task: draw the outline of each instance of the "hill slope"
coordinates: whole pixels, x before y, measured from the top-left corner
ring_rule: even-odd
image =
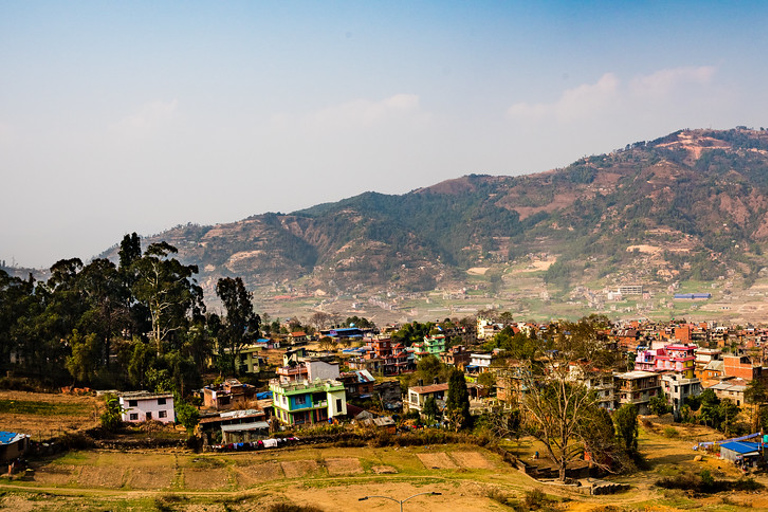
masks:
[[[584,158],[563,169],[517,177],[470,175],[398,196],[370,192],[335,203],[324,204],[290,214],[264,214],[233,223],[210,226],[182,225],[155,236],[177,246],[183,261],[200,265],[202,281],[210,298],[215,280],[222,276],[240,275],[252,289],[264,287],[332,293],[367,290],[403,292],[467,286],[467,270],[473,267],[492,268],[503,274],[516,263],[533,258],[556,260],[542,277],[554,290],[567,289],[580,284],[644,283],[650,287],[685,279],[712,280],[731,275],[749,285],[765,265],[762,249],[768,240],[768,132],[736,129],[724,131],[700,130],[679,131],[650,142],[635,143],[610,154]]]

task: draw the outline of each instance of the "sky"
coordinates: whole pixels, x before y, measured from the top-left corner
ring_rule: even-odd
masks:
[[[768,127],[768,2],[520,1],[268,1],[180,2],[0,1],[0,262],[43,269],[64,258],[78,257],[87,261],[134,231],[147,236],[187,222],[206,225],[234,221],[269,211],[285,213],[371,191],[396,195],[468,174],[519,175],[563,167],[584,156],[605,153],[636,141],[653,139],[683,128]]]

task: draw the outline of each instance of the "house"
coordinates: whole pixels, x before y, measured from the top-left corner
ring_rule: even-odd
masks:
[[[444,334],[430,334],[423,337],[423,341],[419,342],[413,343],[412,347],[414,350],[414,359],[417,361],[429,355],[433,355],[439,358],[441,353],[445,352],[446,346],[446,338]]]
[[[216,431],[222,431],[222,442],[226,444],[234,442],[244,442],[251,441],[255,435],[260,435],[269,430],[269,423],[267,423],[266,411],[262,409],[247,409],[220,413],[211,416],[200,418],[199,427],[201,434],[207,438],[209,443],[212,441],[211,436]]]
[[[374,388],[375,378],[366,370],[343,372],[338,378],[344,385],[347,399],[368,399],[372,397]]]
[[[724,380],[708,388],[713,390],[719,399],[729,399],[738,406],[741,406],[745,403],[744,394],[748,386],[748,381],[738,378]]]
[[[650,413],[648,406],[651,398],[658,395],[661,391],[660,377],[659,373],[636,370],[634,371],[618,374],[614,374],[614,383],[615,391],[618,396],[618,402],[619,406],[631,403],[637,406],[639,414],[645,415]]]
[[[463,371],[470,360],[470,353],[463,345],[460,345],[449,348],[446,352],[440,354],[441,361],[448,366],[451,366]]]
[[[724,376],[741,378],[748,381],[759,379],[762,374],[762,367],[754,366],[751,360],[748,356],[726,355],[722,356]]]
[[[251,385],[242,383],[236,379],[229,379],[221,384],[215,385],[210,385],[203,388],[203,397],[204,407],[219,410],[239,409],[247,407],[249,403],[255,399],[256,392],[256,388]]]
[[[4,464],[8,464],[24,455],[24,454],[30,446],[30,436],[25,434],[4,431],[0,431],[0,463]]]
[[[119,403],[123,411],[121,418],[123,422],[140,422],[152,420],[159,421],[165,423],[171,423],[175,421],[173,393],[151,393],[148,391],[134,391],[121,393],[118,398]]]
[[[239,352],[239,364],[241,373],[258,373],[260,369],[265,363],[264,359],[259,355],[264,348],[264,344],[258,344],[244,346]]]
[[[661,380],[662,388],[667,397],[669,403],[673,409],[673,414],[676,419],[680,419],[680,409],[685,403],[686,398],[698,396],[702,391],[701,381],[697,377],[689,378],[685,377],[683,373],[669,372],[661,374]]]
[[[449,387],[449,383],[443,383],[441,384],[435,384],[424,386],[422,385],[409,387],[406,400],[404,404],[410,412],[412,410],[421,412],[427,399],[432,396],[439,401],[444,401]]]
[[[569,366],[569,378],[580,383],[589,390],[594,392],[598,406],[610,411],[614,410],[615,404],[615,386],[613,374],[609,371],[596,368],[591,368],[586,365],[571,363]]]
[[[289,383],[330,379],[339,379],[339,363],[329,363],[315,359],[310,360],[305,360],[298,364],[284,366],[276,369],[276,374],[279,381],[284,384]]]
[[[345,387],[343,383],[334,379],[284,383],[277,379],[273,379],[270,383],[270,389],[273,394],[273,404],[274,414],[282,423],[290,425],[304,425],[325,422],[335,417],[347,415]]]

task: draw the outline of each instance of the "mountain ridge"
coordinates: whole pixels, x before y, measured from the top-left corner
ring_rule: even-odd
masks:
[[[749,286],[766,263],[761,250],[768,240],[768,131],[739,128],[728,130],[680,130],[654,140],[634,143],[608,154],[587,156],[564,168],[520,176],[496,176],[472,174],[399,195],[370,192],[286,214],[268,213],[229,223],[210,226],[184,225],[147,238],[145,242],[164,240],[178,247],[181,261],[197,264],[208,298],[218,277],[241,276],[250,288],[299,290],[335,294],[363,290],[410,292],[467,287],[467,270],[475,267],[494,268],[504,276],[515,262],[532,254],[548,254],[556,260],[541,276],[546,286],[563,292],[581,285],[643,280],[653,287],[687,279],[710,281],[732,274]]]

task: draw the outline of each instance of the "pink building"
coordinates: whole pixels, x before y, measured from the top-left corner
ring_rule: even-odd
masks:
[[[151,420],[159,421],[165,423],[171,423],[175,421],[173,394],[169,393],[154,394],[147,391],[133,391],[121,393],[119,397],[119,403],[123,410],[122,417],[122,421],[127,422],[141,422]]]

